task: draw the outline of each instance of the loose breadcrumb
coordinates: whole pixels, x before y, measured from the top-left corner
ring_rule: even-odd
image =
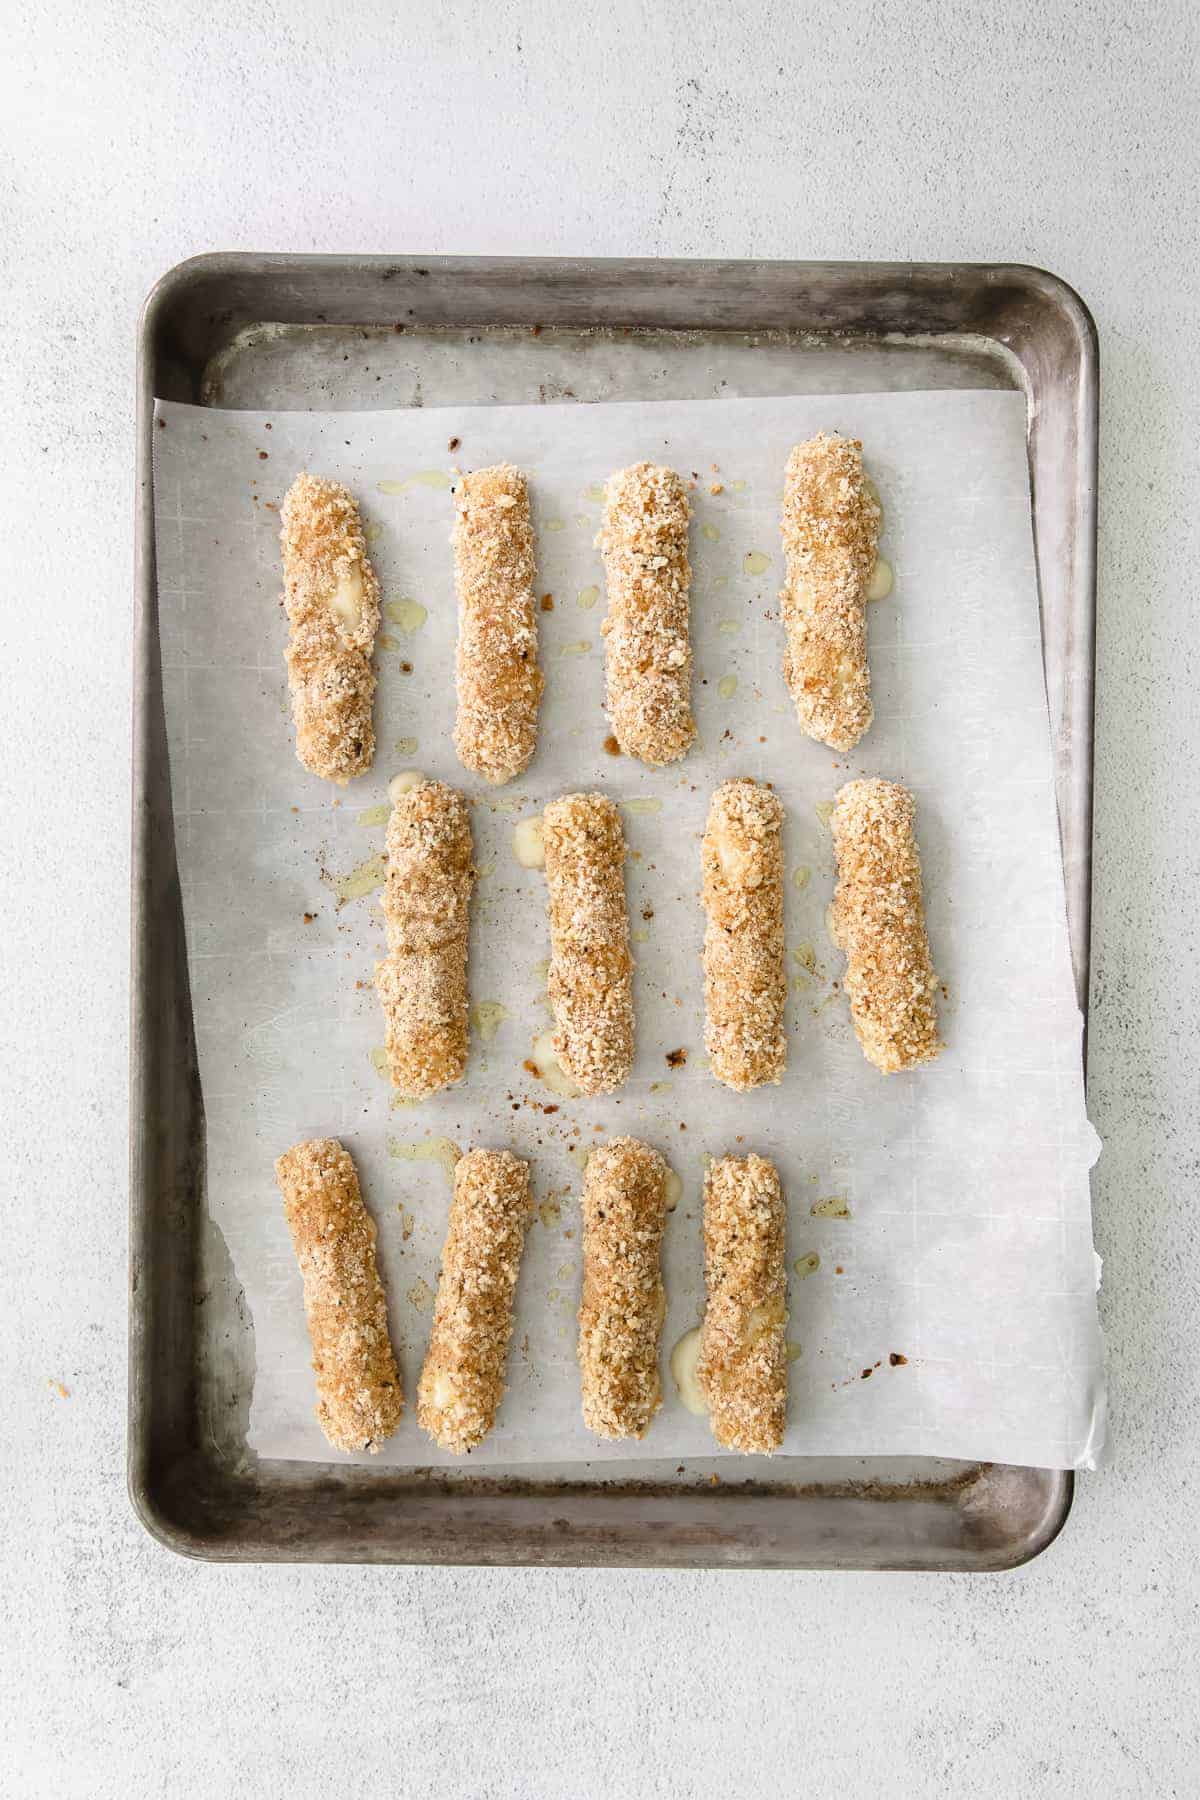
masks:
[[[473,1149],[458,1161],[430,1340],[418,1388],[418,1423],[442,1448],[461,1454],[477,1446],[492,1428],[503,1393],[506,1356],[512,1328],[513,1299],[531,1207],[528,1164],[508,1151]]]
[[[566,1074],[589,1096],[611,1092],[627,1079],[633,1058],[632,962],[623,873],[625,845],[618,807],[601,794],[574,794],[553,802],[545,809],[543,830],[552,950],[547,988],[556,1024],[554,1050]]]
[[[785,1234],[786,1212],[778,1173],[772,1163],[754,1154],[742,1158],[729,1156],[713,1161],[706,1176],[704,1218],[706,1305],[696,1379],[707,1399],[713,1436],[724,1448],[745,1453],[772,1453],[782,1445],[786,1420],[787,1391]]]
[[[841,788],[830,821],[838,865],[838,880],[830,917],[832,936],[847,958],[845,987],[858,1040],[867,1059],[886,1074],[932,1062],[944,1047],[939,1038],[935,998],[937,979],[932,966],[925,921],[920,861],[915,835],[915,801],[902,785],[879,779],[850,781]]]
[[[374,751],[372,704],[376,681],[370,662],[380,620],[379,583],[369,559],[358,505],[344,486],[303,472],[294,480],[281,508],[285,606],[290,626],[287,662],[299,762],[313,773],[341,785],[371,767]]]
[[[661,1403],[659,1341],[667,1303],[659,1259],[666,1217],[667,1165],[658,1151],[630,1137],[619,1137],[593,1151],[587,1163],[582,1201],[584,1273],[578,1320],[583,1419],[588,1429],[607,1439],[642,1438]]]
[[[316,1415],[329,1444],[346,1452],[366,1450],[374,1453],[395,1430],[403,1411],[403,1389],[389,1335],[385,1297],[375,1258],[376,1228],[363,1203],[354,1161],[338,1139],[323,1138],[297,1144],[276,1160],[275,1171],[304,1287],[304,1301],[318,1391]]]
[[[526,768],[535,750],[543,677],[539,667],[535,600],[533,536],[526,476],[512,465],[504,464],[462,476],[456,488],[454,546],[459,605],[455,747],[463,765],[492,784],[504,784]]]
[[[460,792],[438,781],[425,780],[397,797],[387,828],[387,874],[382,905],[387,927],[388,955],[375,968],[375,982],[385,1018],[387,1052],[393,1085],[408,1099],[427,1096],[462,1078],[468,1054],[467,960],[470,898],[474,877],[468,808]]]
[[[655,767],[683,758],[696,734],[690,701],[692,661],[689,634],[689,593],[691,574],[688,552],[689,503],[680,476],[672,469],[643,462],[613,473],[606,486],[604,523],[599,538],[606,572],[608,611],[601,630],[606,639],[607,707],[619,749]]]
[[[861,739],[873,720],[867,647],[866,592],[876,563],[882,513],[866,484],[859,440],[821,434],[793,448],[787,466],[781,526],[788,578],[780,597],[787,641],[783,670],[803,732],[835,749],[849,750]]]
[[[725,1085],[739,1091],[779,1081],[786,1065],[787,1041],[784,1018],[787,989],[784,963],[782,805],[771,788],[741,777],[722,784],[713,794],[702,846],[703,898],[707,919],[703,953],[706,1015],[705,1040],[713,1074]]]

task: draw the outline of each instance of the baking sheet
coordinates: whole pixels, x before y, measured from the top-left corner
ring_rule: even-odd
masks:
[[[1079,1017],[1071,979],[1038,625],[1021,395],[944,392],[742,401],[259,415],[158,404],[155,485],[161,632],[172,787],[207,1135],[209,1205],[247,1290],[258,1360],[248,1442],[262,1455],[330,1459],[316,1423],[299,1287],[270,1167],[279,1150],[304,1135],[340,1134],[354,1152],[373,1213],[407,1391],[416,1390],[448,1204],[452,1145],[506,1144],[532,1160],[538,1210],[522,1268],[508,1397],[477,1462],[628,1458],[621,1446],[597,1445],[580,1423],[573,1336],[580,1261],[577,1195],[587,1145],[617,1130],[645,1136],[666,1152],[684,1187],[667,1233],[664,1355],[701,1312],[700,1192],[705,1156],[752,1147],[777,1160],[789,1198],[791,1393],[786,1451],[797,1454],[927,1454],[1066,1467],[1092,1466],[1103,1438],[1103,1391],[1087,1171],[1099,1147],[1083,1110]],[[407,766],[459,783],[477,801],[471,999],[487,1008],[464,1085],[417,1107],[397,1107],[377,1066],[382,1031],[370,978],[384,942],[377,887],[388,777]],[[871,609],[876,724],[856,753],[839,757],[799,736],[780,673],[778,499],[789,445],[822,427],[860,434],[887,512],[882,550],[896,568],[895,594]],[[620,1095],[589,1102],[552,1094],[524,1068],[534,1034],[546,1027],[544,878],[513,859],[513,827],[560,792],[601,785],[625,806],[639,1037],[635,1074]],[[385,596],[374,771],[338,796],[294,762],[283,661],[276,508],[298,467],[336,475],[361,495]],[[611,468],[645,455],[695,473],[693,625],[700,746],[675,770],[653,772],[604,751],[599,485]],[[834,868],[824,810],[841,781],[861,772],[902,778],[917,792],[930,927],[949,1049],[933,1068],[886,1079],[865,1064],[852,1037],[824,924]],[[539,754],[523,778],[498,794],[464,776],[451,747],[455,606],[449,545],[452,471],[507,457],[530,470],[537,528],[545,693]],[[698,849],[710,788],[737,772],[772,779],[787,807],[790,1068],[781,1087],[729,1096],[703,1067]],[[706,1423],[682,1411],[670,1380],[643,1455],[713,1455]],[[421,1466],[444,1461],[410,1412],[379,1460]]]

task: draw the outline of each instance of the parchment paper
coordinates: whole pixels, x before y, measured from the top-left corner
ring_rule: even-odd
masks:
[[[497,1427],[472,1462],[712,1455],[707,1421],[684,1412],[665,1366],[671,1346],[702,1314],[701,1184],[705,1156],[753,1148],[776,1159],[788,1197],[792,1368],[787,1451],[816,1454],[925,1454],[1090,1467],[1103,1439],[1103,1380],[1087,1175],[1099,1145],[1085,1115],[1039,638],[1022,396],[993,391],[674,403],[266,415],[159,405],[155,444],[161,627],[172,786],[208,1144],[208,1197],[252,1309],[257,1361],[249,1444],[263,1455],[330,1460],[317,1425],[300,1286],[271,1169],[274,1157],[300,1137],[335,1133],[353,1150],[373,1216],[407,1393],[415,1396],[451,1191],[445,1145],[506,1144],[532,1161],[537,1204],[520,1281],[508,1392]],[[397,1107],[373,1057],[384,1037],[371,980],[384,941],[378,891],[388,778],[411,766],[461,785],[472,798],[478,881],[471,948],[471,999],[504,1010],[491,1038],[476,1030],[466,1082],[420,1107]],[[781,676],[779,496],[789,446],[820,428],[860,435],[886,511],[882,552],[895,566],[895,593],[872,607],[869,633],[877,721],[855,754],[837,756],[800,735]],[[514,861],[513,827],[561,792],[600,787],[624,804],[639,1041],[634,1076],[618,1097],[562,1100],[525,1069],[533,1035],[547,1026],[545,876]],[[645,456],[695,474],[693,629],[699,745],[679,767],[654,773],[604,750],[600,485],[613,468]],[[389,613],[379,642],[375,769],[339,795],[295,762],[283,660],[277,505],[300,467],[341,478],[360,496]],[[824,920],[833,887],[832,846],[823,811],[840,783],[865,772],[913,786],[947,1051],[932,1068],[886,1079],[865,1063],[852,1033]],[[536,761],[510,789],[487,790],[457,765],[451,741],[456,610],[450,546],[452,471],[509,458],[532,476],[546,689]],[[574,1319],[580,1275],[578,1192],[586,1147],[617,1131],[642,1135],[665,1151],[684,1184],[665,1247],[664,1406],[642,1446],[598,1446],[579,1421]],[[708,1074],[703,1055],[698,844],[712,787],[739,772],[772,779],[786,805],[790,1063],[782,1085],[735,1097]],[[446,1460],[418,1430],[412,1406],[381,1461],[425,1465]]]

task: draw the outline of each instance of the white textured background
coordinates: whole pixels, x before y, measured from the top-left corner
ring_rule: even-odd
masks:
[[[3,1108],[0,1421],[0,1794],[18,1796],[680,1796],[803,1791],[854,1796],[1194,1795],[1197,1779],[1200,1353],[1195,845],[1200,816],[1197,740],[1197,29],[1189,2],[825,5],[744,0],[735,5],[373,4],[20,4],[6,11],[0,72],[0,665],[8,752],[0,760],[0,1091]],[[1098,318],[1103,360],[1096,907],[1090,1080],[1093,1114],[1108,1146],[1094,1185],[1113,1385],[1114,1465],[1082,1483],[1072,1520],[1054,1548],[1022,1573],[992,1578],[214,1569],[173,1560],[134,1523],[124,1492],[128,717],[134,313],[151,280],[179,258],[210,248],[1010,259],[1047,264],[1079,287]]]

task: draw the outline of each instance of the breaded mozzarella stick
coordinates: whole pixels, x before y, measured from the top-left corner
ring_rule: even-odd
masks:
[[[724,1448],[745,1453],[771,1453],[779,1448],[785,1431],[787,1391],[785,1231],[786,1213],[778,1173],[771,1162],[752,1154],[743,1158],[728,1156],[712,1162],[706,1175],[704,1222],[706,1302],[696,1380],[707,1399],[713,1436]]]
[[[342,485],[301,472],[292,485],[281,508],[285,606],[290,626],[287,663],[299,760],[310,772],[341,785],[370,767],[374,751],[372,704],[376,681],[370,662],[380,619],[379,584],[369,559],[358,506]]]
[[[607,1439],[642,1438],[661,1403],[659,1340],[667,1304],[659,1260],[667,1206],[667,1164],[656,1150],[630,1137],[619,1137],[592,1151],[587,1163],[582,1201],[584,1266],[578,1341],[584,1425]]]
[[[574,794],[553,802],[545,809],[543,830],[551,935],[551,957],[547,986],[556,1026],[554,1049],[564,1071],[586,1095],[610,1093],[627,1079],[633,1056],[632,962],[623,873],[625,847],[619,809],[601,794]]]
[[[607,709],[619,749],[655,767],[683,757],[696,734],[690,701],[692,660],[689,635],[689,587],[688,529],[690,510],[682,480],[673,469],[642,462],[612,474],[606,484],[604,522],[599,538],[606,572],[608,611],[601,630],[606,638]]]
[[[702,846],[703,899],[707,915],[703,954],[706,1015],[705,1040],[713,1075],[727,1086],[739,1091],[779,1081],[786,1064],[787,1044],[784,1016],[787,988],[784,966],[782,804],[770,788],[742,777],[722,784],[713,794]]]
[[[915,805],[912,795],[900,784],[878,779],[847,782],[840,791],[830,821],[837,859],[838,880],[830,917],[831,935],[847,957],[845,987],[859,1044],[868,1060],[886,1074],[932,1062],[944,1047],[939,1038],[935,998],[937,979],[932,966],[925,921],[920,861],[915,836]]]
[[[781,600],[787,643],[783,670],[803,732],[835,749],[850,750],[870,727],[873,717],[867,649],[866,594],[876,564],[882,512],[865,481],[860,441],[822,434],[793,448],[787,466],[781,526],[787,573]]]
[[[474,877],[471,833],[466,803],[460,793],[439,781],[423,780],[397,797],[387,829],[388,868],[382,907],[386,919],[388,954],[375,968],[375,982],[385,1018],[387,1052],[393,1085],[407,1098],[425,1097],[462,1078],[468,1054],[467,956],[470,896]]]
[[[518,468],[505,464],[463,475],[456,486],[454,545],[459,607],[455,746],[462,765],[494,785],[505,783],[526,768],[534,753],[543,680],[537,659],[533,537],[526,477]]]
[[[354,1162],[339,1140],[326,1138],[299,1143],[276,1160],[275,1171],[304,1287],[304,1301],[318,1391],[316,1415],[328,1442],[340,1451],[375,1451],[394,1432],[403,1411],[402,1385],[389,1336],[386,1302],[375,1258],[376,1228],[363,1203]]]
[[[430,1340],[418,1388],[418,1423],[442,1448],[461,1454],[478,1445],[492,1428],[503,1393],[506,1356],[512,1328],[513,1299],[531,1205],[528,1164],[508,1151],[474,1149],[458,1160]]]

